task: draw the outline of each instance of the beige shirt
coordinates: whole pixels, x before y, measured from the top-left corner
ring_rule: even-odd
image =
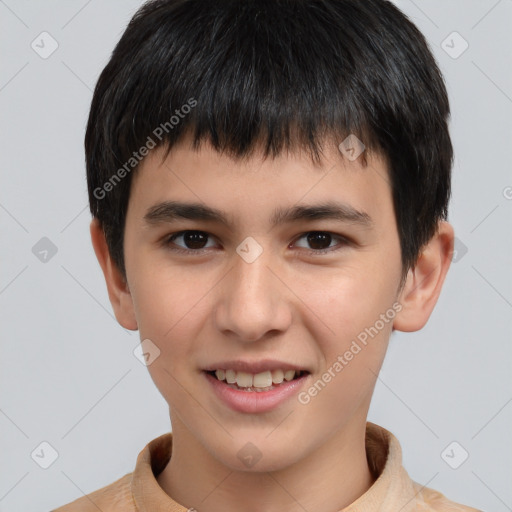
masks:
[[[475,509],[452,502],[436,491],[422,486],[411,480],[402,464],[402,454],[399,442],[389,431],[368,421],[366,431],[366,450],[369,467],[376,479],[372,486],[354,502],[339,512],[433,512],[482,512]],[[134,471],[126,475],[109,485],[59,508],[52,512],[133,512],[187,512],[187,508],[174,501],[159,485],[156,478],[168,463],[172,452],[172,433],[166,433],[149,442],[138,456]]]

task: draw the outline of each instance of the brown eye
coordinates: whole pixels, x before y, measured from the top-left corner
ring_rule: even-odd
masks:
[[[340,249],[349,244],[349,240],[342,236],[333,233],[321,231],[311,231],[304,234],[297,240],[306,239],[307,247],[304,247],[314,253],[321,254],[335,251]],[[339,241],[337,245],[331,245],[332,242],[337,240]]]
[[[322,250],[329,247],[330,243],[331,243],[332,237],[329,233],[319,232],[312,232],[307,235],[307,240],[313,250]]]
[[[205,232],[194,230],[188,230],[173,234],[173,235],[168,238],[166,243],[169,245],[174,244],[182,249],[175,249],[178,251],[182,250],[185,252],[189,251],[191,252],[200,251],[206,248],[205,246],[210,236],[210,235]],[[179,239],[183,239],[183,243],[184,247],[179,244],[175,244],[175,240]]]

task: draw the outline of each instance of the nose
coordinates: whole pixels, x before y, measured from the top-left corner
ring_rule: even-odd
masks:
[[[235,253],[233,266],[217,288],[218,299],[215,311],[215,321],[217,329],[224,334],[243,342],[253,342],[272,335],[275,336],[286,331],[289,327],[292,319],[291,306],[291,301],[287,300],[289,291],[279,274],[276,264],[272,265],[271,256],[268,252],[264,251],[256,260],[249,263]]]

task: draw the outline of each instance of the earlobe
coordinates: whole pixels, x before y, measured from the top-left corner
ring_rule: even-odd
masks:
[[[111,257],[103,230],[98,219],[94,218],[91,222],[90,226],[91,240],[95,253],[104,275],[110,300],[117,320],[125,329],[134,330],[138,330],[132,297],[126,281]]]
[[[453,252],[454,234],[452,226],[447,221],[439,221],[437,232],[423,249],[414,267],[409,270],[405,284],[400,293],[398,300],[403,307],[397,315],[393,324],[393,328],[400,331],[409,332],[420,330],[427,322],[437,302],[447,273],[450,266]]]

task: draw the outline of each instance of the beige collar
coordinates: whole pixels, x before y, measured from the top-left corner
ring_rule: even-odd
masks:
[[[402,454],[399,442],[389,431],[368,421],[366,429],[366,449],[369,466],[376,480],[369,490],[341,512],[374,512],[381,511],[410,512],[417,509],[418,504],[416,498],[418,492],[415,485],[411,480],[402,465]],[[172,451],[172,433],[166,433],[154,439],[140,452],[132,478],[131,488],[135,504],[140,512],[187,512],[187,508],[179,504],[167,495],[159,485],[156,478],[165,467],[170,459]]]

